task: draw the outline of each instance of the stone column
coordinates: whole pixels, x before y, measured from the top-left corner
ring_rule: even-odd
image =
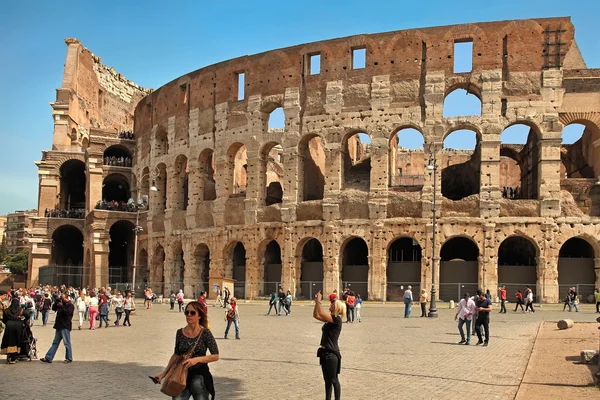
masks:
[[[370,255],[369,282],[369,300],[386,301],[386,289],[387,279],[386,275],[387,267],[387,245],[384,234],[384,228],[382,222],[375,225]]]
[[[191,298],[196,299],[199,295],[200,289],[196,288],[200,278],[200,272],[198,266],[194,261],[194,252],[191,246],[190,239],[182,240],[182,245],[184,256],[184,279],[183,283],[184,287],[184,294],[186,298]]]
[[[283,202],[281,206],[281,216],[283,222],[292,222],[296,221],[296,203],[301,201],[299,183],[304,178],[299,175],[300,170],[299,165],[301,161],[299,155],[297,140],[283,143],[283,156],[284,178],[282,183],[283,191]]]
[[[340,243],[336,237],[337,235],[332,225],[325,225],[323,237],[328,237],[333,239],[322,242],[323,248],[323,257],[324,279],[323,286],[324,295],[331,293],[335,290],[340,291],[341,268],[340,261]]]
[[[244,201],[244,205],[245,225],[254,225],[257,221],[257,212],[260,204],[264,204],[264,194],[265,190],[262,184],[262,177],[261,173],[263,169],[262,166],[263,161],[259,154],[258,148],[252,149],[247,145],[247,152],[248,156],[247,163],[247,181],[246,198]]]
[[[387,218],[387,194],[389,179],[389,140],[385,137],[373,138],[370,146],[371,160],[370,186],[369,207],[369,216],[371,220],[383,219]],[[384,135],[379,133],[378,136]]]
[[[341,177],[342,160],[341,147],[341,143],[327,143],[324,150],[326,158],[325,163],[325,168],[326,172],[325,177],[325,182],[323,206],[323,218],[327,221],[335,221],[340,219],[340,214],[339,205],[337,200],[342,186]]]
[[[59,187],[59,177],[55,175],[49,175],[49,171],[40,170],[38,171],[39,181],[39,191],[38,216],[43,217],[46,209],[54,209],[58,203]]]
[[[483,290],[489,289],[493,299],[497,296],[498,290],[498,267],[497,248],[494,238],[495,229],[496,225],[493,223],[486,223],[483,227],[484,235],[483,256],[482,254],[480,266],[481,286]]]
[[[259,286],[262,281],[262,276],[261,278],[260,272],[264,267],[264,257],[259,258],[255,257],[248,257],[249,254],[256,254],[257,249],[253,246],[253,247],[247,249],[246,254],[245,274],[246,288],[245,290],[247,299],[253,299],[258,296],[259,290]]]
[[[433,141],[425,144],[424,184],[421,195],[422,207],[422,218],[432,221],[433,215],[434,183],[434,171],[426,168],[429,164],[429,160],[433,161],[433,154],[429,154],[426,152],[430,151],[436,154],[437,171],[435,172],[436,186],[436,191],[435,195],[436,199],[436,214],[438,219],[441,214],[442,203],[443,197],[441,193],[442,158],[442,152],[443,142],[439,141]]]
[[[501,128],[497,126],[488,126],[483,134],[480,144],[480,216],[484,218],[493,217],[498,217],[500,214],[500,207],[499,202],[501,198],[500,179],[500,136]]]
[[[93,163],[91,159],[87,162],[86,189],[86,210],[93,210],[96,205],[102,198],[103,175],[102,162],[102,156],[97,160],[100,164]]]
[[[102,232],[95,235],[94,248],[92,253],[94,259],[92,264],[93,268],[90,285],[99,288],[108,285],[109,281],[109,241],[110,237],[108,232]]]

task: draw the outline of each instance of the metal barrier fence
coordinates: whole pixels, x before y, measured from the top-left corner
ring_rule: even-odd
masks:
[[[446,283],[444,284],[439,284],[439,288],[438,299],[444,301],[448,301],[452,300],[456,302],[460,300],[465,292],[467,292],[471,295],[475,294],[479,287],[478,283]]]
[[[421,288],[420,282],[387,282],[386,295],[386,301],[396,301],[401,302],[403,301],[404,293],[408,288],[410,285],[413,296],[413,300],[418,302]],[[429,300],[430,293],[427,293]]]

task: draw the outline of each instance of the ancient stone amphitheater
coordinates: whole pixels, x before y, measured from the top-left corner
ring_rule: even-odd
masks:
[[[346,286],[372,300],[398,300],[407,285],[430,290],[434,270],[440,299],[449,300],[482,286],[495,294],[499,285],[507,285],[510,295],[530,285],[539,301],[557,302],[572,285],[585,297],[600,283],[600,70],[587,68],[574,39],[574,27],[567,17],[468,24],[363,35],[311,43],[228,60],[187,74],[142,97],[135,107],[132,126],[136,136],[132,169],[125,182],[133,198],[149,197],[149,210],[137,214],[144,229],[137,246],[137,282],[166,293],[182,288],[190,297],[207,288],[208,276],[234,278],[236,296],[250,298],[266,295],[280,286],[292,290],[296,298],[309,298],[322,287],[327,293]],[[91,205],[101,198],[88,177],[86,219],[82,222],[84,283],[102,285],[132,281],[133,250],[131,233],[124,241],[128,256],[120,263],[125,272],[113,279],[110,244],[113,226],[120,223],[130,231],[137,213],[93,210]],[[476,112],[458,113],[447,115],[458,92],[477,103]],[[458,133],[472,136],[473,150],[455,150],[446,138]],[[563,144],[563,130],[570,125],[581,127],[581,136],[571,144]],[[40,213],[39,249],[49,240],[52,230]],[[76,152],[90,170],[92,148],[72,147],[66,152]],[[52,250],[40,251],[37,265],[53,264]],[[520,129],[522,141],[507,142],[504,133]],[[416,135],[420,141],[415,147],[405,146],[405,140]],[[99,140],[94,161],[108,147]],[[282,112],[282,125],[275,127],[275,116]]]

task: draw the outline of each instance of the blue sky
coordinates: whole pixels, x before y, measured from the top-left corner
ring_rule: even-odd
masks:
[[[571,16],[576,28],[576,39],[589,67],[600,67],[600,44],[597,38],[597,17],[600,13],[600,2],[593,0],[570,2],[550,0],[507,0],[500,2],[444,1],[412,2],[390,1],[317,1],[307,0],[300,2],[272,1],[180,1],[168,2],[155,0],[137,1],[22,1],[4,2],[0,12],[0,86],[3,90],[0,105],[0,214],[20,209],[37,207],[37,170],[33,161],[41,159],[41,151],[51,147],[52,135],[51,103],[61,82],[66,49],[64,37],[77,37],[88,48],[129,79],[143,86],[156,88],[181,75],[207,65],[239,56],[297,44],[357,34],[483,21],[560,16]],[[459,139],[453,147],[469,145],[466,139]]]

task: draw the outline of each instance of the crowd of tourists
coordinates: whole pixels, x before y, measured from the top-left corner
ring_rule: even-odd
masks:
[[[135,202],[131,201],[130,202],[118,201],[114,200],[110,201],[104,199],[97,202],[95,209],[104,210],[116,211],[129,212],[135,212],[137,209]]]
[[[118,138],[121,139],[135,140],[135,134],[131,131],[123,131],[118,134]]]
[[[81,219],[85,218],[85,208],[65,209],[56,208],[54,209],[44,209],[44,217],[49,218],[68,218]]]
[[[502,190],[502,197],[508,199],[519,199],[521,195],[521,189],[520,187],[516,187],[505,186]]]
[[[104,165],[113,166],[127,167],[131,167],[132,165],[132,160],[130,157],[126,157],[120,156],[122,157],[112,156],[106,156],[108,157],[104,157]]]

